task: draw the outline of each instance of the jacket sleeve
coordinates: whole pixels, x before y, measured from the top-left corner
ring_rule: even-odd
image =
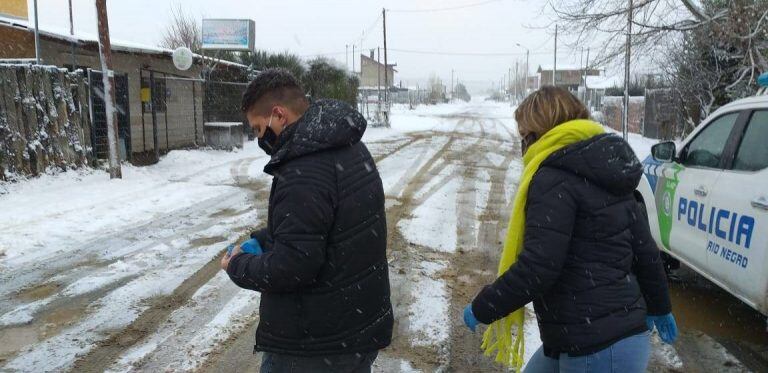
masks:
[[[671,312],[671,303],[669,295],[668,284],[659,250],[650,233],[649,225],[645,214],[642,213],[638,205],[635,212],[636,220],[632,227],[633,247],[634,256],[633,265],[633,272],[637,279],[648,308],[648,315],[664,315]]]
[[[271,242],[269,242],[268,233],[268,229],[269,228],[265,227],[254,231],[250,234],[250,238],[255,239],[258,241],[263,251],[267,251],[271,250]]]
[[[537,297],[546,293],[557,280],[567,257],[577,212],[577,202],[564,180],[553,186],[537,184],[537,178],[552,180],[547,176],[539,173],[533,180],[529,189],[527,205],[523,248],[516,263],[512,266],[492,284],[485,286],[473,301],[472,308],[475,317],[486,325],[504,317],[527,304]]]
[[[243,253],[232,258],[227,269],[227,273],[235,284],[241,287],[267,293],[279,293],[292,292],[313,283],[325,262],[327,237],[333,221],[334,213],[332,194],[324,183],[319,183],[311,172],[289,172],[276,178],[280,184],[276,187],[271,214],[273,231],[270,250],[259,256]]]

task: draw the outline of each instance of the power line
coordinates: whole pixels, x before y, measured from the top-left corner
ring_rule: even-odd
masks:
[[[339,52],[332,52],[320,53],[312,54],[300,55],[299,57],[303,58],[312,57],[319,57],[330,56],[343,55],[349,52],[347,51],[343,51]]]
[[[387,11],[401,13],[415,13],[436,12],[456,10],[480,6],[491,3],[502,1],[503,0],[489,0],[485,1],[450,7],[439,8],[425,9],[387,9]]]
[[[363,32],[363,41],[367,39],[368,35],[370,35],[371,31],[377,26],[382,17],[381,13]]]
[[[436,51],[415,50],[401,49],[389,48],[389,50],[404,53],[431,55],[458,56],[467,56],[490,57],[500,57],[523,56],[527,53],[524,52],[511,53],[491,52],[458,52]],[[535,55],[551,55],[551,52],[540,52],[536,53],[529,53]]]

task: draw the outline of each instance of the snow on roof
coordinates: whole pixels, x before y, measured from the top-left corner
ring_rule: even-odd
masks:
[[[204,125],[206,127],[226,127],[224,128],[237,127],[241,126],[244,124],[241,122],[205,122]]]
[[[603,103],[616,103],[623,102],[624,97],[622,96],[604,96],[602,99]],[[645,101],[645,97],[643,96],[630,96],[629,98],[631,102],[638,102]]]
[[[621,86],[622,85],[623,77],[616,75],[614,76],[587,76],[586,79],[587,87],[590,89],[604,89]]]
[[[556,65],[557,71],[571,71],[575,70],[578,71],[586,69],[582,66],[570,64],[561,64],[559,63]],[[553,69],[553,65],[551,64],[546,64],[544,65],[540,65],[537,71],[552,71]],[[591,69],[594,70],[596,69]]]
[[[119,40],[110,37],[111,45],[113,50],[130,53],[161,54],[171,56],[173,52],[172,49],[156,46],[151,46],[129,41]],[[40,34],[52,38],[69,42],[86,43],[94,43],[98,44],[98,35],[80,32],[78,32],[74,35],[70,35],[68,31],[60,28],[49,26],[40,29]],[[29,25],[28,21],[0,15],[0,25],[5,24],[15,28],[24,29],[32,32],[34,27]],[[248,66],[230,61],[220,60],[219,63],[230,66],[243,68],[247,68]],[[193,56],[197,59],[203,59],[202,55],[193,53]]]
[[[380,86],[359,86],[358,89],[361,90],[377,90],[380,88],[381,90],[385,90],[388,88],[384,85]],[[391,87],[390,85],[390,90],[394,89],[392,88],[397,88],[396,86],[392,85]]]

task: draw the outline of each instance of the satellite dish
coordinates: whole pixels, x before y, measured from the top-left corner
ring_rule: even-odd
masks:
[[[193,62],[193,54],[191,50],[187,47],[179,47],[173,51],[172,57],[175,67],[180,70],[188,70],[192,66]]]

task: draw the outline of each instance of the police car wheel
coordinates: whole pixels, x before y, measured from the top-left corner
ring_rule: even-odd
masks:
[[[661,252],[661,258],[664,264],[664,268],[666,273],[669,275],[671,271],[678,270],[680,267],[680,261],[674,258],[665,252]]]

